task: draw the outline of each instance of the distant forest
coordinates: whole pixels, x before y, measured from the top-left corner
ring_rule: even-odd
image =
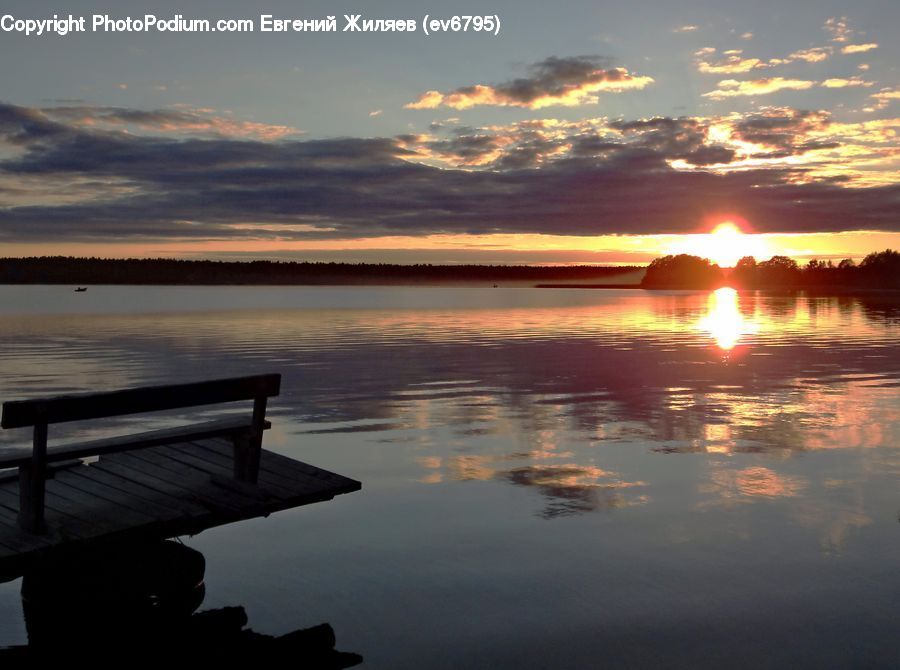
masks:
[[[514,282],[553,286],[606,285],[653,289],[707,289],[726,285],[746,289],[900,289],[900,253],[889,249],[868,255],[858,264],[848,258],[839,262],[813,260],[802,266],[789,257],[777,256],[758,262],[752,257],[743,257],[733,269],[723,269],[706,259],[686,254],[670,255],[656,259],[646,268],[635,266],[553,266],[389,264],[306,262],[181,260],[171,259],[117,259],[54,257],[0,258],[0,284],[58,284],[81,285],[113,284],[248,285],[298,285],[435,284],[461,282],[482,282],[488,284]],[[646,271],[640,284],[615,284],[625,274]]]
[[[614,276],[643,269],[638,267],[461,265],[416,265],[257,261],[230,262],[226,261],[157,259],[117,259],[54,257],[0,258],[0,284],[64,284],[81,285],[114,284],[251,285],[336,285],[442,283],[478,281],[488,283],[508,281],[592,281],[601,283]]]
[[[686,254],[657,258],[650,264],[641,283],[642,288],[713,288],[725,285],[745,289],[814,289],[818,288],[839,289],[900,289],[900,252],[889,249],[867,255],[858,265],[849,258],[839,262],[811,260],[804,267],[786,256],[774,256],[768,260],[759,262],[749,256],[740,259],[733,269],[723,269],[706,259]]]

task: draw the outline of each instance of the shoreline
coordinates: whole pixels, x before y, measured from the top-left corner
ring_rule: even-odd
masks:
[[[886,287],[853,287],[831,286],[807,287],[762,287],[752,288],[723,286],[711,287],[658,286],[646,287],[639,284],[535,283],[528,280],[515,280],[493,283],[482,280],[425,281],[342,282],[318,282],[314,283],[282,282],[103,282],[94,283],[88,282],[77,283],[57,281],[42,281],[16,282],[0,281],[0,286],[56,286],[71,290],[74,286],[91,288],[114,286],[149,287],[181,287],[282,288],[292,287],[305,288],[465,288],[500,289],[507,288],[614,290],[641,290],[649,292],[712,292],[722,288],[732,288],[740,294],[759,293],[770,295],[792,295],[803,294],[814,297],[873,295],[900,295],[900,288]]]

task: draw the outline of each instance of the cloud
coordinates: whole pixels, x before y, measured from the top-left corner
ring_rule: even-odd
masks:
[[[689,25],[684,25],[673,29],[673,32],[678,33],[694,32],[698,30],[699,26],[691,24],[687,24]]]
[[[608,125],[629,141],[629,150],[651,151],[669,161],[680,160],[695,166],[729,163],[734,157],[734,151],[730,148],[708,142],[709,124],[701,119],[683,118],[654,117],[635,121],[613,121]]]
[[[800,61],[808,63],[820,63],[834,55],[834,46],[819,46],[799,50],[780,58],[770,58],[766,60],[755,57],[745,57],[741,49],[733,49],[722,52],[723,58],[713,61],[708,60],[717,50],[712,47],[705,47],[694,53],[697,58],[697,70],[707,74],[737,74],[781,66]],[[824,27],[832,33],[832,41],[842,43],[848,41],[853,32],[847,26],[846,17],[828,19]],[[876,43],[848,44],[841,48],[841,54],[863,53],[879,47]],[[746,33],[740,37],[748,36],[753,37],[752,33]]]
[[[371,117],[375,117],[379,116],[383,113],[383,109],[377,109],[369,112],[368,116]]]
[[[708,60],[717,50],[711,47],[704,47],[696,52],[698,72],[710,74],[734,74],[745,73],[753,70],[766,69],[801,61],[812,63],[822,62],[831,56],[833,52],[832,46],[814,47],[796,51],[783,58],[773,58],[766,60],[755,57],[743,57],[743,50],[737,49],[727,50],[722,53],[723,58],[715,61]]]
[[[286,138],[276,141],[227,137],[169,137],[126,133],[52,119],[46,110],[0,104],[0,186],[18,189],[16,202],[1,202],[0,241],[116,241],[248,239],[342,239],[396,235],[520,233],[548,233],[577,236],[688,232],[708,214],[725,210],[747,219],[760,231],[899,230],[900,184],[861,187],[850,183],[841,163],[824,163],[822,152],[857,134],[847,153],[862,154],[870,174],[877,152],[891,148],[887,125],[836,125],[816,113],[777,111],[754,118],[668,118],[568,121],[542,119],[501,127],[441,129],[441,135],[313,140]],[[815,156],[815,163],[789,162],[774,155],[758,162],[740,142],[761,141],[765,132],[774,137],[768,151]],[[46,199],[46,183],[83,185],[77,201],[57,202]],[[463,168],[423,162],[437,160],[440,141],[444,154],[471,161],[473,157],[497,154],[491,162]],[[743,135],[734,139],[718,127],[738,128]]]
[[[451,137],[439,139],[423,137],[411,137],[408,146],[415,147],[420,151],[424,149],[431,155],[448,162],[458,167],[488,165],[495,162],[501,157],[503,148],[518,140],[519,145],[523,144],[523,139],[520,135],[517,139],[509,136],[480,132],[474,129],[459,128]],[[537,151],[533,158],[537,160]],[[528,161],[530,165],[535,161]]]
[[[766,60],[754,57],[744,57],[741,49],[734,49],[722,52],[724,57],[716,62],[707,59],[717,51],[712,47],[705,47],[694,54],[697,58],[697,70],[707,74],[736,74],[780,66],[801,61],[808,63],[820,63],[833,56],[835,47],[829,46],[820,46],[801,49],[781,58],[770,58]],[[847,26],[847,17],[829,19],[825,23],[825,29],[831,33],[833,42],[846,43],[854,33]],[[879,47],[873,42],[865,44],[847,44],[840,49],[842,54],[864,53]],[[753,33],[745,33],[740,37],[747,39],[753,37]]]
[[[885,89],[881,91],[872,95],[873,98],[883,100],[895,100],[900,99],[900,90],[893,90]]]
[[[835,121],[828,112],[770,107],[750,114],[734,114],[711,120],[710,135],[717,137],[722,145],[736,148],[736,158],[726,166],[716,166],[718,171],[766,166],[779,172],[789,166],[803,169],[790,178],[796,182],[812,183],[824,181],[838,182],[854,189],[879,185],[896,185],[895,154],[895,140],[900,124],[900,118],[847,123]]]
[[[750,40],[754,37],[753,33],[748,31],[748,32],[743,33],[740,37],[745,40]]]
[[[874,84],[871,82],[865,81],[855,76],[848,78],[832,78],[822,81],[819,85],[826,88],[864,87],[869,87]]]
[[[883,89],[876,93],[870,95],[869,98],[873,100],[872,106],[865,108],[865,111],[875,111],[885,109],[893,100],[900,100],[900,89],[883,88]]]
[[[44,112],[36,108],[21,107],[0,103],[0,140],[12,146],[34,147],[44,142],[50,142],[56,139],[63,139],[76,133],[75,129],[51,120]]]
[[[782,90],[805,90],[814,86],[816,82],[805,80],[785,79],[781,77],[774,77],[743,81],[738,81],[733,79],[720,81],[716,90],[703,94],[703,96],[718,100],[730,97],[766,95]]]
[[[760,59],[756,58],[742,58],[740,49],[727,55],[724,59],[711,63],[701,60],[698,63],[698,70],[703,73],[714,74],[729,74],[744,73],[752,70],[756,68],[762,63]],[[713,53],[704,49],[697,53],[700,55],[708,55]]]
[[[432,125],[432,135],[407,135],[399,137],[405,148],[415,151],[421,161],[446,166],[471,168],[479,167],[503,170],[542,167],[561,160],[576,158],[607,162],[646,159],[669,161],[680,160],[691,166],[698,166],[729,163],[735,151],[708,141],[708,125],[705,121],[692,118],[653,117],[648,119],[608,121],[604,119],[587,119],[579,121],[562,121],[554,119],[530,120],[503,126],[480,127]]]
[[[814,134],[820,135],[827,130],[831,122],[828,113],[786,108],[768,108],[762,111],[739,118],[732,123],[732,132],[735,139],[756,145],[768,150],[774,149],[792,152],[807,143]]]
[[[808,49],[796,51],[789,55],[785,62],[791,62],[797,60],[802,60],[809,63],[821,62],[827,59],[833,52],[832,47],[813,47]]]
[[[408,109],[433,109],[442,105],[444,101],[445,96],[437,90],[431,90],[424,93],[414,102],[406,104],[404,107]]]
[[[847,17],[832,17],[827,19],[823,27],[826,31],[830,33],[832,37],[832,41],[841,43],[848,41],[853,32],[848,26],[848,21]]]
[[[487,474],[495,478],[508,481],[516,486],[533,487],[549,501],[539,516],[550,519],[599,510],[608,510],[631,506],[647,502],[647,497],[639,493],[632,493],[627,489],[647,487],[646,481],[623,481],[617,473],[603,470],[595,466],[587,466],[571,463],[570,464],[532,465],[505,471],[488,470]]]
[[[434,109],[442,106],[457,109],[466,109],[481,105],[522,107],[532,109],[538,109],[554,105],[573,106],[596,103],[598,92],[618,92],[631,89],[642,89],[654,81],[651,77],[633,75],[623,68],[605,68],[603,59],[593,56],[564,57],[550,57],[529,67],[529,76],[494,85],[479,84],[459,88],[445,94],[435,90],[425,92],[415,101],[406,105],[406,109]]]
[[[125,129],[131,131],[151,131],[168,134],[207,135],[234,137],[249,137],[270,140],[280,139],[288,136],[302,134],[300,130],[288,126],[236,120],[226,115],[217,115],[214,110],[185,107],[180,109],[137,110],[119,107],[83,106],[46,107],[42,110],[48,119],[62,121],[72,125],[100,129]]]
[[[843,54],[849,54],[862,53],[877,49],[879,45],[876,43],[867,43],[863,44],[853,44],[842,47],[841,52]]]

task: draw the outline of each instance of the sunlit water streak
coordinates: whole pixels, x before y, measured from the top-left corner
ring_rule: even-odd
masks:
[[[717,293],[506,289],[94,287],[74,297],[66,287],[0,287],[0,395],[3,399],[273,371],[284,373],[283,394],[273,401],[267,446],[364,481],[364,492],[328,503],[202,534],[191,542],[206,553],[210,569],[208,605],[246,604],[258,629],[275,632],[330,619],[345,647],[362,652],[372,667],[531,667],[787,665],[799,647],[815,667],[851,667],[899,653],[893,604],[898,594],[900,437],[900,300],[893,296],[823,297]],[[172,417],[148,417],[102,427],[60,426],[50,434],[60,439],[169,423]],[[22,634],[11,589],[5,603],[9,643]],[[27,442],[22,432],[3,431],[3,445]]]

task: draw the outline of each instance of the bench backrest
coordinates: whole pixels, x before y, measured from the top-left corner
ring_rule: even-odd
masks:
[[[117,416],[269,397],[279,395],[281,374],[260,375],[176,385],[156,386],[97,393],[88,393],[18,401],[10,401],[3,403],[0,425],[4,429]]]
[[[188,441],[223,434],[232,436],[234,447],[234,479],[254,485],[258,475],[263,431],[267,426],[265,415],[268,397],[280,393],[280,374],[267,374],[255,376],[207,381],[189,384],[147,387],[100,393],[91,393],[9,402],[3,404],[0,428],[33,427],[33,446],[30,456],[19,453],[6,458],[0,457],[0,466],[19,468],[19,525],[29,533],[41,533],[47,529],[44,520],[45,482],[49,463],[69,458],[80,458],[167,444],[174,441]],[[253,401],[252,419],[238,423],[230,421],[158,431],[76,445],[67,445],[47,455],[48,424],[109,417],[246,400]]]

